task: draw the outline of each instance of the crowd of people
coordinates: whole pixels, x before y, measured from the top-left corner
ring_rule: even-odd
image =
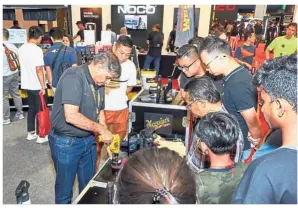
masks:
[[[208,204],[226,204],[237,203],[260,204],[297,204],[297,45],[296,41],[297,23],[288,24],[285,35],[273,40],[266,50],[274,51],[274,59],[269,58],[258,70],[252,72],[252,62],[255,55],[255,41],[258,35],[256,28],[251,30],[239,30],[245,41],[233,54],[229,40],[235,33],[232,22],[224,28],[219,25],[213,25],[212,29],[217,36],[195,37],[177,50],[177,59],[176,66],[182,71],[179,80],[180,92],[176,98],[185,100],[187,110],[191,111],[197,120],[193,133],[191,148],[183,158],[174,151],[164,148],[153,148],[141,150],[131,156],[119,173],[116,180],[116,192],[115,203],[126,204],[193,204],[197,203]],[[44,54],[39,45],[45,32],[39,26],[31,26],[28,32],[28,41],[18,49],[7,41],[9,37],[9,31],[3,28],[3,43],[18,56],[21,70],[21,88],[27,92],[29,105],[27,120],[27,140],[37,139],[37,143],[49,142],[50,150],[56,173],[55,190],[55,203],[62,204],[71,203],[74,180],[78,176],[80,192],[84,189],[99,167],[100,153],[102,146],[96,139],[98,135],[102,136],[104,144],[109,145],[116,133],[123,140],[127,133],[128,116],[127,95],[136,84],[136,67],[129,58],[133,47],[133,40],[124,34],[117,39],[111,51],[96,54],[89,63],[81,64],[79,55],[74,48],[72,37],[64,34],[63,30],[57,27],[53,28],[49,32],[53,45]],[[17,109],[16,118],[23,119],[22,103],[18,90],[18,73],[10,70],[7,58],[4,54],[4,122],[10,123],[8,100],[8,92],[12,95]],[[36,115],[40,107],[40,94],[47,96],[46,90],[49,86],[53,90],[54,100],[51,116],[51,131],[47,137],[39,137]],[[280,131],[274,138],[276,146],[266,151],[260,151],[250,164],[245,164],[253,148],[262,147],[261,125],[258,115],[259,104],[266,121],[271,129]],[[148,37],[148,43],[151,48],[145,62],[145,68],[158,58],[153,49],[163,47],[154,42],[156,34],[163,40],[163,35],[159,34],[160,25],[153,25],[152,32]],[[78,32],[75,38],[82,37],[82,33]],[[109,24],[106,29],[111,29]]]
[[[229,41],[233,56],[240,65],[243,65],[249,69],[251,73],[254,73],[256,69],[261,64],[255,59],[256,55],[256,50],[261,42],[264,40],[266,41],[264,49],[266,56],[267,61],[272,58],[273,49],[275,50],[274,54],[274,58],[285,55],[289,55],[297,51],[296,37],[297,29],[297,23],[289,23],[286,28],[278,22],[268,22],[268,26],[266,29],[262,20],[255,20],[254,24],[249,23],[246,27],[243,21],[239,22],[235,21],[226,21],[225,25],[222,25],[214,21],[211,28],[210,33],[211,36],[217,36],[221,39]],[[243,41],[238,47],[237,45],[238,41]],[[284,33],[281,31],[284,31],[285,35],[281,35]]]

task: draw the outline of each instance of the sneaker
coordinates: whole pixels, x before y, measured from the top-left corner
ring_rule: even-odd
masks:
[[[10,120],[11,119],[4,119],[3,121],[3,125],[7,125],[11,123]]]
[[[23,114],[24,113],[18,113],[20,114],[16,114],[15,117],[19,120],[21,120],[25,118]]]
[[[38,138],[38,134],[37,136],[34,132],[34,134],[28,133],[27,138],[27,140],[33,140]]]
[[[48,142],[48,136],[44,137],[38,137],[36,143],[40,144],[46,142]]]

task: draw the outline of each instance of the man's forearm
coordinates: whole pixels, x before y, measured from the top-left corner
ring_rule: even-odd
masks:
[[[131,86],[128,86],[126,92],[126,94],[130,93],[133,89],[135,87]]]
[[[45,84],[44,77],[43,68],[42,67],[38,67],[37,69],[36,67],[36,71],[38,78],[38,79],[41,85],[41,88],[44,89],[45,88]]]
[[[46,67],[46,75],[48,82],[48,84],[52,85],[52,71],[50,67]]]
[[[101,134],[107,129],[102,125],[97,123],[89,119],[80,113],[78,112],[74,113],[70,113],[70,114],[66,116],[66,122],[71,124],[81,129],[92,132],[96,132]]]
[[[106,129],[107,127],[107,125],[104,112],[102,109],[100,112],[100,122],[99,123],[105,127]]]
[[[167,42],[167,46],[170,44],[171,38],[169,37]]]
[[[259,122],[257,122],[257,124],[249,128],[249,131],[251,135],[254,139],[257,139],[261,138],[262,134],[261,136],[261,127]]]
[[[238,64],[243,65],[244,65],[244,62],[237,58],[234,58]]]

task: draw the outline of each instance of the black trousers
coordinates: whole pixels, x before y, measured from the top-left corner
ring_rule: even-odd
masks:
[[[38,135],[38,123],[37,114],[41,109],[41,103],[39,95],[40,90],[26,90],[26,91],[28,95],[28,103],[29,107],[27,119],[27,131],[30,132],[35,131],[35,125],[36,127],[36,132]],[[47,92],[44,96],[46,103],[47,101]]]

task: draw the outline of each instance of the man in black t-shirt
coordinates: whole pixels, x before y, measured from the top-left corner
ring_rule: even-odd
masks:
[[[175,23],[174,28],[170,33],[169,38],[168,36],[167,48],[171,51],[169,52],[174,52],[175,45],[173,44],[175,44],[176,34],[177,27],[177,23]]]
[[[210,76],[212,79],[220,94],[223,90],[222,80],[216,80],[208,73],[206,73],[206,70],[202,64],[199,56],[198,49],[203,39],[203,37],[201,40],[196,42],[196,44],[188,44],[181,46],[177,52],[177,65],[178,69],[182,71],[180,77],[179,81],[179,85],[181,93],[182,98],[184,98],[184,88],[188,82],[197,77]]]
[[[111,143],[113,136],[111,132],[107,129],[103,111],[104,107],[104,86],[108,80],[120,77],[121,73],[121,67],[119,61],[116,56],[106,51],[95,56],[93,60],[89,65],[85,64],[81,66],[68,68],[61,77],[56,88],[55,95],[51,117],[51,131],[49,135],[49,142],[51,154],[56,172],[55,193],[55,204],[62,204],[71,203],[73,183],[78,173],[79,187],[79,192],[81,192],[95,174],[96,150],[96,146],[94,134],[99,134],[103,137],[103,141],[107,144]]]
[[[145,60],[143,68],[144,70],[148,70],[150,67],[151,62],[154,61],[154,69],[156,72],[156,76],[158,76],[159,72],[161,56],[162,47],[163,45],[164,35],[161,31],[160,33],[160,26],[159,24],[155,24],[152,28],[152,32],[148,35],[147,40],[147,45],[149,46],[149,50]]]
[[[77,23],[76,24],[79,30],[75,36],[73,37],[74,41],[77,37],[80,37],[80,41],[83,42],[84,40],[84,32],[85,28],[82,22],[81,21],[77,21]]]
[[[271,22],[270,21],[269,26],[266,33],[266,42],[264,50],[265,51],[266,49],[274,39],[276,36],[277,38],[277,31],[276,27],[274,23]]]
[[[258,70],[254,78],[254,82],[259,88],[261,92],[261,96],[262,110],[264,117],[270,128],[275,129],[280,128],[282,132],[282,146],[276,150],[255,160],[249,164],[237,189],[234,194],[233,203],[248,204],[297,204],[297,55],[293,55],[280,57],[271,61],[265,62],[263,66]]]
[[[248,158],[247,154],[250,153],[250,143],[247,136],[249,136],[250,140],[256,144],[260,139],[261,135],[261,126],[256,112],[257,100],[257,93],[256,89],[252,84],[252,77],[247,68],[238,64],[235,59],[231,55],[231,49],[229,43],[216,37],[206,37],[201,46],[201,52],[200,57],[208,72],[216,76],[219,75],[223,75],[224,87],[222,101],[227,111],[238,119],[244,138],[244,150],[245,150],[243,159]]]

